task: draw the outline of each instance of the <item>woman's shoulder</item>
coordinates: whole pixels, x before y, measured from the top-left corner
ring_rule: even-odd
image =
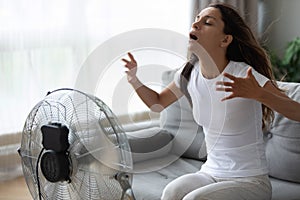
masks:
[[[248,68],[251,67],[246,63],[244,62],[230,61],[227,68],[226,72],[233,75],[238,76],[245,76],[246,73]]]

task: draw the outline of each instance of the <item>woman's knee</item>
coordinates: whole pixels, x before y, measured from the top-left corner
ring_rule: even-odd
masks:
[[[162,195],[161,200],[171,200],[182,199],[178,193],[179,193],[179,188],[183,186],[181,184],[177,184],[174,180],[173,182],[170,182],[164,189]]]
[[[167,185],[164,190],[162,196],[161,200],[173,200],[180,199],[180,200],[187,194],[196,189],[208,184],[212,183],[213,181],[210,177],[206,177],[205,175],[197,173],[192,173],[194,174],[187,174],[180,177],[174,180]]]

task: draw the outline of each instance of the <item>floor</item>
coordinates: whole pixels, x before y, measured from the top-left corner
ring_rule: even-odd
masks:
[[[8,181],[4,182],[0,182],[0,200],[32,200],[32,198],[28,189],[24,178],[22,177],[21,177]]]

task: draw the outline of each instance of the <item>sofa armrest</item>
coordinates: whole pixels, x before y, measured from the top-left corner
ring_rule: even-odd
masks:
[[[172,145],[173,135],[167,131],[158,127],[153,127],[151,128],[143,129],[135,131],[127,132],[126,132],[129,144],[131,149],[133,162],[134,163],[161,157],[165,156],[169,154],[172,148]]]

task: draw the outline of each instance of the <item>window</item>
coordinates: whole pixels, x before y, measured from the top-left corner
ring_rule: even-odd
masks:
[[[76,80],[84,62],[98,46],[113,37],[132,30],[147,28],[154,28],[171,30],[186,36],[190,28],[190,3],[182,0],[156,0],[150,1],[130,0],[126,1],[110,0],[89,0],[85,1],[75,0],[56,0],[48,1],[44,0],[38,1],[30,0],[26,1],[16,0],[1,0],[0,5],[0,64],[0,85],[1,91],[0,118],[1,122],[0,129],[0,134],[22,130],[26,118],[33,106],[45,96],[48,91],[64,87],[74,87]],[[95,92],[109,105],[113,107],[113,95],[109,95],[114,91],[115,84],[125,77],[121,63],[117,60],[112,60],[111,67],[106,70],[116,74],[116,80],[112,80],[111,75],[107,74],[100,80]],[[142,58],[141,63],[151,63],[151,57],[155,59],[155,64],[169,65],[174,68],[179,67],[176,63],[182,63],[184,59],[175,60],[171,53],[159,51],[153,49],[140,51],[136,50],[136,55]],[[145,109],[136,97],[129,99],[129,107],[125,112],[135,112]],[[159,90],[160,86],[154,83],[151,87]],[[106,94],[102,97],[103,85],[105,85]],[[123,111],[116,108],[116,113],[122,114]],[[137,38],[146,40],[148,38]]]

